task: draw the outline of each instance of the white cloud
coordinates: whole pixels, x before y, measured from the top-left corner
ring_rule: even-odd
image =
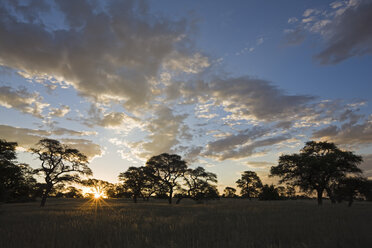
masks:
[[[0,137],[8,141],[18,142],[18,145],[25,150],[27,150],[35,145],[40,139],[48,137],[50,138],[51,135],[62,135],[64,134],[81,136],[83,133],[66,129],[61,129],[53,131],[39,130],[26,128],[22,128],[5,125],[0,125]],[[65,138],[60,140],[63,142],[70,145],[76,148],[83,153],[90,159],[92,159],[97,156],[101,156],[103,153],[99,145],[93,143],[92,141],[84,139],[77,139]]]
[[[25,88],[21,88],[16,90],[8,86],[0,86],[0,106],[7,108],[11,108],[16,109],[24,113],[30,114],[34,116],[39,118],[43,118],[42,110],[46,107],[50,105],[42,102],[43,98],[37,93],[32,93],[28,92]]]
[[[322,64],[335,64],[354,56],[359,56],[372,53],[372,31],[370,27],[372,24],[372,2],[369,0],[350,0],[346,1],[333,2],[330,9],[323,11],[312,9],[307,9],[303,15],[302,23],[298,24],[296,28],[286,32],[285,39],[288,44],[300,44],[304,39],[306,34],[320,34],[324,41],[324,46],[321,52],[314,57]]]
[[[175,53],[170,55],[170,58],[166,61],[164,65],[166,69],[169,69],[175,71],[180,71],[182,72],[194,74],[202,72],[204,69],[209,67],[210,63],[207,57],[204,56],[199,53],[196,53],[191,56],[187,55],[186,56],[182,54],[175,52]]]
[[[59,117],[63,117],[70,112],[70,107],[66,105],[62,105],[58,108],[51,108],[49,114],[51,116]]]
[[[74,87],[81,95],[90,97],[98,101],[117,100],[125,102],[126,108],[131,109],[145,106],[152,97],[151,82],[158,75],[159,69],[171,59],[173,54],[179,54],[177,46],[181,47],[185,36],[187,23],[183,20],[179,21],[172,21],[152,15],[147,11],[147,7],[144,1],[107,1],[102,5],[94,6],[89,0],[73,1],[55,1],[56,9],[47,0],[42,0],[20,3],[16,1],[3,2],[0,6],[0,37],[0,64],[23,72],[31,77],[47,75],[61,80]],[[209,66],[208,59],[199,54],[188,56],[184,48],[182,60],[175,67],[184,69],[189,72],[194,73],[200,69]],[[59,25],[52,27],[51,21],[41,17],[41,13],[49,14],[56,12],[61,19],[55,22]]]

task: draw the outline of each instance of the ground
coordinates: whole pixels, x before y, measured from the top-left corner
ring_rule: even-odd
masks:
[[[39,202],[0,205],[0,247],[127,247],[131,248],[144,247],[157,247],[161,248],[174,247],[190,248],[197,247],[205,248],[250,247],[274,248],[279,247],[351,247],[355,248],[372,247],[371,225],[372,221],[372,202],[357,202],[350,209],[346,204],[332,205],[328,202],[319,208],[314,200],[275,201],[271,202],[242,200],[238,199],[211,201],[207,203],[199,204],[185,200],[179,205],[169,205],[164,201],[141,202],[137,204],[124,200],[106,200],[97,203],[93,201],[88,202],[84,199],[48,199],[45,209],[39,208]]]

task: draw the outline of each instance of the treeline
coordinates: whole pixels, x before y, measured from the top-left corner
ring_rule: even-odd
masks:
[[[38,197],[42,198],[40,206],[44,206],[48,197],[83,198],[82,190],[71,185],[75,183],[92,189],[89,193],[91,197],[130,198],[136,203],[140,198],[147,202],[150,198],[167,199],[170,204],[175,200],[178,204],[182,199],[187,198],[199,202],[221,198],[257,198],[261,200],[271,200],[294,199],[311,197],[314,191],[317,195],[318,204],[322,204],[324,193],[331,199],[332,203],[348,201],[350,207],[354,199],[372,200],[372,181],[364,177],[358,166],[362,161],[362,157],[347,151],[342,151],[332,143],[311,141],[306,143],[305,147],[297,154],[279,156],[279,165],[271,167],[270,176],[276,176],[280,178],[280,186],[263,184],[258,175],[252,171],[246,171],[242,173],[241,178],[236,181],[236,186],[241,190],[238,197],[236,188],[226,187],[221,197],[217,189],[217,175],[207,171],[202,167],[192,168],[178,155],[164,153],[150,158],[143,167],[129,167],[126,171],[119,174],[119,185],[96,179],[82,180],[81,175],[92,176],[86,156],[77,150],[52,139],[41,139],[30,151],[41,161],[40,168],[34,169],[25,164],[18,163],[16,151],[17,143],[0,140],[0,202],[16,202],[34,200]],[[37,182],[35,178],[36,174],[44,179],[43,183]]]

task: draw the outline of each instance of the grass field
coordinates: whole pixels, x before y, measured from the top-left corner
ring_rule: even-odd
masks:
[[[80,199],[49,199],[44,210],[38,207],[39,202],[18,204],[4,204],[0,206],[0,247],[114,247],[126,247],[130,248],[143,247],[183,247],[187,248],[198,247],[261,247],[265,248],[288,247],[372,247],[372,203],[356,202],[354,206],[349,208],[345,205],[332,205],[326,202],[323,207],[318,207],[315,201],[286,201],[266,202],[242,200],[222,200],[201,204],[185,201],[178,205],[169,206],[166,202],[140,202],[136,204],[122,200],[107,200],[103,203],[97,204]]]

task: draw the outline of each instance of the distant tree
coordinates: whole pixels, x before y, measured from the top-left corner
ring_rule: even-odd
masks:
[[[28,165],[24,164],[18,164],[16,160],[17,158],[16,150],[17,144],[16,142],[8,142],[5,140],[0,139],[0,201],[22,201],[29,200],[34,198],[34,189],[36,185],[36,181],[33,177],[33,171]]]
[[[66,187],[64,186],[67,186],[63,183],[58,183],[60,184],[55,185],[51,190],[49,193],[49,197],[53,197],[60,198],[64,197],[64,192],[66,191]],[[43,184],[43,188],[42,190],[46,189],[45,188],[45,184]]]
[[[167,188],[168,200],[169,204],[173,203],[172,202],[173,195],[175,188],[179,186],[179,181],[183,176],[187,169],[187,163],[183,160],[180,155],[164,153],[159,155],[151,157],[146,163],[146,167],[150,168],[153,172],[156,178],[158,183]]]
[[[275,187],[281,199],[285,199],[287,197],[286,194],[286,188],[284,186],[278,185],[280,186],[275,186],[277,187],[273,186]]]
[[[31,149],[32,153],[36,154],[41,161],[41,168],[36,169],[35,171],[43,174],[45,181],[45,185],[40,206],[44,206],[49,194],[55,185],[65,182],[80,181],[80,175],[91,175],[92,173],[88,165],[87,157],[76,149],[67,146],[60,143],[59,141],[51,139],[41,139],[36,145],[36,147]]]
[[[68,186],[70,187],[67,187],[65,194],[64,192],[64,197],[69,198],[81,198],[83,197],[82,190],[72,186]]]
[[[124,187],[130,192],[135,203],[137,203],[137,199],[142,196],[141,195],[142,190],[146,187],[146,175],[144,171],[144,167],[129,167],[127,171],[119,174],[119,181],[121,181],[122,182]]]
[[[285,155],[280,156],[278,165],[271,167],[271,175],[281,177],[280,183],[287,182],[293,186],[297,186],[304,191],[311,191],[315,190],[317,193],[318,205],[322,204],[322,194],[332,181],[338,180],[348,174],[356,174],[361,173],[361,170],[356,166],[362,162],[362,157],[354,154],[348,151],[341,151],[334,143],[309,141],[306,144],[299,154]]]
[[[355,197],[359,195],[362,195],[366,186],[367,181],[365,178],[359,177],[347,177],[340,179],[335,191],[335,195],[336,199],[340,202],[344,200],[348,201],[348,206],[350,207],[354,201]]]
[[[259,177],[256,173],[257,172],[249,171],[244,171],[241,176],[241,178],[236,181],[237,187],[241,189],[241,196],[245,198],[251,199],[253,197],[257,197],[259,193],[262,186],[262,183]]]
[[[370,179],[368,180],[366,180],[366,181],[362,190],[361,189],[361,194],[364,196],[367,201],[372,201],[372,180]]]
[[[223,197],[228,198],[232,198],[236,197],[236,189],[231,187],[225,187],[223,194]]]
[[[107,192],[111,186],[112,184],[106,181],[101,180],[92,178],[90,179],[80,181],[80,185],[81,184],[86,187],[89,187],[93,193],[94,194],[96,194],[102,197],[105,196],[105,197],[107,196]]]
[[[261,192],[258,197],[259,197],[259,200],[279,200],[280,198],[280,196],[277,188],[273,185],[271,185],[265,184],[262,188]]]
[[[184,178],[185,184],[186,189],[183,190],[179,188],[179,191],[184,191],[184,194],[179,194],[177,202],[178,204],[182,198],[190,198],[196,201],[199,201],[205,199],[213,199],[218,198],[218,192],[216,186],[213,185],[213,183],[217,183],[217,175],[213,173],[205,171],[205,169],[201,167],[198,167],[194,169],[187,169],[184,174]]]
[[[119,184],[111,184],[107,190],[106,195],[107,193],[108,198],[129,198],[131,197],[131,193],[123,186],[125,185]]]

